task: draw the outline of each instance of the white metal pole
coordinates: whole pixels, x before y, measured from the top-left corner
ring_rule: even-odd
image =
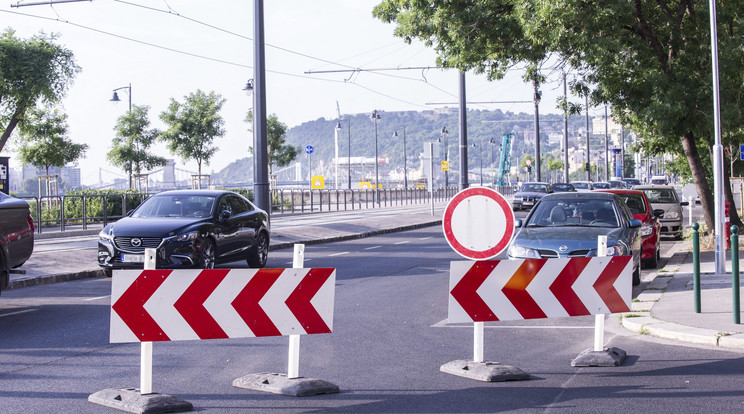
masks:
[[[299,378],[299,364],[300,342],[300,335],[289,335],[289,342],[288,367],[288,373],[287,377],[290,379]],[[304,254],[305,244],[294,244],[293,268],[304,268]]]
[[[725,273],[725,260],[726,255],[724,243],[724,204],[723,181],[723,148],[721,142],[720,97],[718,65],[717,30],[716,0],[709,0],[709,9],[711,37],[712,75],[714,122],[715,145],[713,147],[714,198],[715,212],[715,266],[717,275]]]
[[[335,162],[334,183],[336,191],[339,187],[338,178],[338,166],[339,154],[338,139],[338,135],[340,128],[335,128]]]
[[[474,362],[484,362],[484,322],[474,322]]]
[[[430,141],[429,145],[430,161],[431,166],[430,171],[430,178],[429,183],[430,183],[429,187],[430,195],[431,215],[434,216],[434,157],[434,143]]]
[[[595,324],[594,351],[604,351],[604,341],[605,319],[605,314],[596,314],[595,317]],[[597,257],[606,257],[607,253],[607,236],[598,236],[598,246]]]
[[[140,385],[140,391],[141,395],[150,394],[152,393],[152,360],[153,346],[152,342],[141,342],[141,355],[140,368],[141,372]],[[156,269],[156,249],[152,248],[145,248],[145,255],[144,270],[152,270]]]

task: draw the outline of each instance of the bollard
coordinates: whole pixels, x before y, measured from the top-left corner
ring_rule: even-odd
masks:
[[[739,262],[738,239],[738,234],[739,228],[735,224],[730,227],[731,231],[731,248],[732,278],[733,306],[733,320],[734,324],[740,324],[740,301],[739,278]]]
[[[699,224],[696,222],[692,224],[693,232],[692,236],[693,258],[693,276],[694,298],[694,313],[701,313],[701,297],[700,274],[700,261],[699,238]]]

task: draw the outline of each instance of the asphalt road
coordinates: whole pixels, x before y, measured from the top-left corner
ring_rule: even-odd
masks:
[[[324,379],[341,387],[341,394],[296,398],[243,390],[230,386],[233,380],[249,373],[286,372],[287,337],[154,343],[153,390],[157,392],[171,394],[193,403],[196,410],[208,412],[311,412],[400,413],[499,412],[650,412],[661,413],[732,412],[744,408],[744,360],[741,353],[680,345],[623,330],[612,315],[607,320],[606,345],[622,348],[630,355],[623,366],[615,368],[572,368],[569,361],[593,343],[593,317],[492,323],[486,325],[485,359],[516,366],[532,375],[532,380],[504,383],[483,383],[438,372],[441,365],[449,361],[472,358],[472,326],[445,326],[449,261],[461,259],[448,246],[438,226],[342,242],[306,246],[305,267],[337,267],[336,301],[333,334],[302,336],[300,375]],[[5,291],[0,304],[0,411],[33,413],[64,412],[88,413],[119,412],[87,402],[88,395],[108,387],[139,387],[139,344],[108,344],[110,279],[99,278]],[[288,249],[271,252],[268,267],[291,267],[292,251]],[[229,267],[244,267],[239,261]]]

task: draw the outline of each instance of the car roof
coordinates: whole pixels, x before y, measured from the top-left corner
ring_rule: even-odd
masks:
[[[185,196],[190,195],[217,196],[228,193],[232,194],[235,192],[224,190],[214,190],[206,189],[200,190],[189,189],[185,190],[171,190],[158,193],[152,196],[158,196],[181,195]]]
[[[635,190],[640,190],[651,189],[655,190],[662,189],[668,189],[675,190],[674,186],[668,185],[637,185],[632,187]]]
[[[540,200],[550,200],[558,198],[574,200],[583,199],[587,199],[606,200],[615,199],[616,195],[610,193],[598,191],[593,191],[591,192],[566,192],[552,193],[545,196]]]
[[[616,189],[599,189],[594,191],[599,192],[604,192],[618,194],[636,194],[644,196],[646,195],[641,191],[640,190],[628,189],[620,189],[614,188]]]

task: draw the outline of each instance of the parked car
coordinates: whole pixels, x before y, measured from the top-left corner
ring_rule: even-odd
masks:
[[[612,185],[608,182],[597,182],[593,183],[594,190],[603,189],[611,189],[612,187]]]
[[[683,216],[682,211],[682,207],[690,204],[686,201],[680,202],[676,191],[673,186],[663,185],[644,185],[632,187],[635,190],[639,190],[644,192],[653,209],[660,209],[664,211],[663,217],[660,219],[661,223],[661,232],[662,236],[672,236],[677,239],[681,239],[683,234],[682,220]]]
[[[10,269],[22,266],[30,257],[34,248],[34,224],[29,205],[27,202],[0,192],[0,292],[8,286]]]
[[[664,175],[658,175],[656,176],[652,176],[650,182],[650,184],[655,185],[668,185],[668,180],[666,176]]]
[[[571,184],[575,187],[577,191],[582,192],[591,191],[594,189],[593,184],[591,181],[572,181]]]
[[[552,186],[550,184],[542,182],[528,182],[523,184],[521,188],[514,195],[512,203],[513,210],[520,210],[523,208],[532,208],[536,202],[544,196],[553,192]]]
[[[641,246],[640,228],[642,224],[640,220],[634,218],[627,206],[618,195],[600,192],[578,192],[576,193],[556,193],[547,195],[540,200],[524,220],[515,220],[518,231],[507,252],[508,258],[548,258],[591,257],[597,255],[598,236],[607,236],[607,254],[611,256],[633,256],[633,285],[640,284]]]
[[[569,183],[554,183],[551,185],[554,192],[575,192],[577,191],[573,185]]]
[[[648,267],[655,268],[657,267],[660,256],[661,230],[660,219],[664,215],[664,211],[660,209],[653,210],[646,196],[642,191],[634,190],[619,190],[615,189],[603,191],[616,194],[622,198],[632,213],[634,218],[641,220],[642,224],[640,231],[642,240],[642,260]]]
[[[618,189],[623,189],[627,188],[625,182],[621,180],[609,180],[608,182],[610,183],[611,187],[611,188]]]
[[[270,228],[267,213],[237,193],[226,191],[204,190],[176,190],[157,194],[149,198],[124,218],[105,227],[99,234],[98,247],[98,263],[109,275],[112,269],[143,268],[145,248],[156,248],[158,252],[156,262],[157,268],[212,268],[217,264],[245,259],[249,266],[261,268],[265,265],[268,255]]]

